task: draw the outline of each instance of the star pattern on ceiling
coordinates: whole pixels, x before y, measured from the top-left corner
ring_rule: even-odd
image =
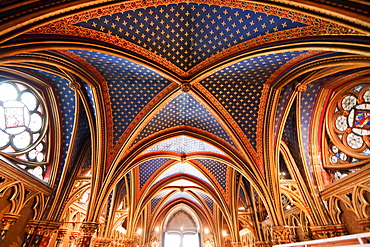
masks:
[[[224,154],[224,152],[223,152],[217,148],[209,144],[191,137],[184,136],[181,136],[173,138],[161,142],[151,147],[144,152],[145,153],[153,152],[158,151],[169,151],[176,152],[180,154],[186,154],[194,152],[210,152],[220,154]]]
[[[56,97],[56,101],[58,105],[58,109],[60,118],[61,129],[63,130],[61,141],[62,141],[61,147],[63,147],[61,153],[60,164],[65,164],[68,155],[72,136],[74,128],[75,114],[76,110],[75,93],[69,86],[70,82],[66,79],[54,74],[38,70],[33,70],[33,73],[35,73],[45,80],[45,82],[49,83],[55,87]],[[62,172],[64,166],[60,165],[59,168],[58,173]]]
[[[171,83],[171,82],[152,70],[139,64],[127,60],[120,57],[98,52],[90,51],[73,51],[78,55],[88,62],[98,70],[108,83],[109,92],[110,98],[105,100],[110,100],[112,108],[114,133],[113,134],[113,141],[117,142],[129,125],[144,107],[156,96]]]
[[[260,13],[249,10],[204,4],[188,3],[181,3],[124,11],[126,12],[91,19],[86,22],[80,22],[75,25],[117,36],[152,52],[169,61],[173,64],[185,71],[214,55],[230,47],[261,35],[272,33],[284,30],[306,26],[305,24],[265,13]]]
[[[215,117],[205,108],[201,102],[188,93],[181,93],[161,109],[142,130],[136,139],[135,143],[155,133],[168,128],[185,125],[204,130],[217,136],[234,146],[234,144],[231,138]]]
[[[183,77],[188,77],[218,61],[247,49],[282,40],[298,38],[305,36],[313,36],[329,34],[352,34],[357,32],[334,23],[308,15],[290,10],[268,5],[231,0],[187,3],[172,1],[164,1],[157,5],[145,0],[126,3],[103,8],[69,17],[31,30],[28,34],[53,34],[70,35],[102,41],[131,51],[140,56],[155,62]]]

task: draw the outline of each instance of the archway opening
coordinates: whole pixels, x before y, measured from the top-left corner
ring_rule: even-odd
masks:
[[[165,229],[164,236],[163,247],[200,247],[199,221],[196,216],[191,210],[186,207],[176,207],[167,217],[165,224]]]

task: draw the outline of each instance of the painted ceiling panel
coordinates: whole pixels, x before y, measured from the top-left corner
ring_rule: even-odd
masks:
[[[168,186],[183,187],[199,187],[198,185],[190,181],[184,180],[185,179],[181,179],[179,180],[178,180],[169,184],[168,185]]]
[[[222,151],[215,147],[209,144],[199,140],[186,136],[181,136],[173,138],[161,142],[153,146],[145,151],[145,153],[156,151],[169,151],[176,152],[181,154],[185,154],[195,152],[211,152],[220,154],[224,154]]]
[[[96,113],[95,104],[93,96],[93,94],[91,86],[86,83],[84,83],[83,85],[83,89],[84,88],[88,98],[89,98],[89,102],[91,106],[92,111],[95,117]]]
[[[203,81],[201,83],[225,108],[232,116],[249,139],[254,148],[256,145],[256,131],[259,106],[264,82],[277,70],[288,61],[305,52],[288,52],[271,55],[265,55],[247,59],[220,70],[207,78]]]
[[[155,184],[171,176],[178,174],[188,174],[199,179],[200,180],[208,184],[212,187],[213,187],[209,180],[204,176],[201,172],[191,165],[187,163],[177,162],[179,163],[177,163],[169,168],[156,179]]]
[[[90,148],[87,154],[84,158],[84,160],[81,168],[80,173],[79,175],[84,176],[91,176],[91,171],[90,173],[91,167],[91,150]]]
[[[64,166],[69,149],[70,145],[72,132],[74,127],[75,109],[75,95],[73,90],[69,88],[69,81],[57,75],[37,70],[32,71],[44,78],[49,82],[52,83],[57,101],[59,105],[60,121],[62,131],[63,129],[62,138],[60,164],[58,172],[61,172]],[[55,177],[60,178],[60,175]]]
[[[160,193],[156,194],[154,198],[152,198],[151,203],[151,212],[153,212],[155,208],[163,197],[169,192],[167,191],[161,191],[163,192],[158,192]]]
[[[206,194],[202,192],[198,191],[194,192],[199,195],[203,200],[209,208],[212,213],[213,213],[214,206],[214,202],[213,199]]]
[[[276,116],[274,128],[275,129],[274,133],[275,137],[277,136],[278,132],[278,128],[281,123],[284,112],[286,108],[286,105],[288,102],[293,89],[293,86],[294,82],[292,82],[285,86],[280,94],[278,103],[277,107],[277,111]]]
[[[73,51],[91,64],[101,73],[108,83],[113,114],[114,130],[114,142],[116,142],[131,122],[143,108],[152,99],[167,86],[170,84],[170,81],[151,70],[143,66],[116,56],[90,51]]]
[[[135,141],[136,142],[148,136],[157,132],[165,129],[182,125],[185,125],[201,129],[213,134],[221,138],[235,147],[230,137],[220,124],[206,108],[197,100],[189,93],[181,93],[158,112],[142,131],[138,137]]]
[[[217,161],[208,159],[197,159],[196,161],[200,163],[209,171],[210,171],[213,176],[214,176],[225,192],[227,187],[227,178],[228,172],[227,174],[228,167],[227,165]]]
[[[262,13],[250,10],[205,4],[193,3],[179,3],[129,10],[104,16],[77,23],[75,25],[101,32],[124,39],[160,56],[184,71],[186,71],[219,52],[228,48],[259,36],[289,29],[306,26],[305,24],[270,14]]]
[[[163,165],[168,161],[171,159],[165,158],[159,158],[157,159],[152,159],[144,162],[139,166],[140,180],[140,189],[142,189],[145,184],[156,171]]]
[[[307,151],[304,151],[307,164],[310,166],[311,162],[309,142],[310,144],[310,126],[311,118],[315,105],[316,97],[323,83],[330,78],[325,78],[313,83],[308,84],[306,91],[302,92],[300,100],[301,100],[300,105],[301,105],[300,110],[300,123],[301,133],[302,147]]]
[[[175,200],[184,199],[188,200],[197,204],[201,207],[201,205],[199,201],[191,195],[185,192],[177,192],[165,201],[165,204],[167,204],[167,203]]]
[[[304,171],[302,170],[303,164],[303,158],[301,154],[300,146],[298,138],[297,125],[298,124],[297,119],[296,108],[297,110],[296,100],[295,100],[289,113],[286,123],[284,127],[284,130],[282,138],[287,144],[290,151],[297,165],[301,170],[301,173],[304,174]]]
[[[82,109],[80,109],[80,115],[78,120],[78,124],[79,125],[75,126],[77,135],[75,136],[73,146],[71,147],[72,151],[72,153],[70,163],[72,164],[76,164],[79,156],[82,152],[84,145],[90,141],[90,129],[85,109],[82,106]],[[76,168],[74,167],[76,166],[72,165],[68,168],[72,175],[72,173],[74,171],[70,170]]]

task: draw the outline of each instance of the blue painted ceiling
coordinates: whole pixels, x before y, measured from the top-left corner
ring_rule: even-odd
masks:
[[[162,131],[181,126],[186,126],[219,139],[236,149],[242,147],[235,136],[241,131],[248,139],[253,149],[257,150],[258,127],[264,124],[258,118],[263,106],[264,88],[275,82],[271,78],[278,72],[309,52],[305,50],[299,51],[279,51],[262,55],[248,56],[244,54],[260,46],[268,47],[271,42],[289,41],[292,34],[296,38],[301,38],[299,31],[311,32],[323,23],[322,19],[289,10],[256,3],[244,2],[237,7],[232,7],[233,1],[226,2],[220,6],[209,3],[171,3],[155,6],[147,6],[149,1],[133,1],[103,9],[96,9],[88,13],[81,13],[52,23],[47,27],[37,27],[35,34],[54,34],[63,35],[68,32],[68,37],[77,37],[91,43],[91,47],[79,49],[77,40],[73,50],[69,50],[91,65],[105,79],[108,92],[104,101],[111,107],[112,115],[111,123],[113,140],[108,145],[114,146],[131,133],[130,126],[140,122],[140,126],[132,126],[139,130],[124,150],[135,148],[138,143]],[[197,165],[178,163],[170,167],[165,167],[172,159],[164,157],[144,161],[136,169],[140,191],[159,173],[156,184],[172,176],[187,174],[196,178],[213,188],[212,184],[201,172],[209,175],[223,192],[226,192],[230,182],[230,167],[219,161],[198,158],[193,162]],[[66,159],[71,139],[73,127],[81,133],[76,138],[77,146],[90,134],[85,111],[80,113],[78,126],[73,126],[75,115],[75,104],[74,93],[68,86],[68,81],[55,75],[39,72],[48,80],[54,83],[61,116],[61,123],[63,130],[62,163]],[[156,151],[168,151],[184,154],[195,152],[209,152],[221,155],[226,153],[208,144],[191,137],[180,136],[159,143],[140,154],[144,156]],[[284,129],[283,139],[292,147],[294,156],[300,161],[297,134],[297,118],[294,104]],[[318,88],[314,86],[302,95],[302,102],[304,106],[301,110],[302,120],[303,141],[308,142],[307,126],[310,120],[312,110],[309,106],[315,99]],[[278,106],[275,124],[276,131],[289,95],[293,87],[289,85],[283,89]],[[83,87],[90,101],[91,111],[96,114],[97,104],[92,86],[84,83]],[[155,101],[153,115],[141,122],[137,118],[151,103]],[[212,212],[214,208],[214,202],[206,192],[196,192]],[[163,191],[151,199],[152,211],[169,191]],[[180,92],[177,86],[188,81],[192,87],[202,91]],[[175,194],[172,199],[186,198],[197,203],[197,199],[183,192]],[[219,110],[229,115],[230,122],[221,122],[224,116],[216,115],[213,111]],[[89,163],[87,158],[83,166],[83,171],[89,170]],[[224,126],[236,128],[231,132]],[[167,93],[172,95],[166,102]],[[248,196],[242,193],[243,201]],[[239,54],[238,60],[232,60]]]
[[[180,3],[176,4],[161,5],[153,7],[135,9],[91,19],[87,21],[76,23],[75,25],[98,31],[124,39],[160,56],[185,71],[186,71],[210,57],[230,47],[262,35],[305,26],[305,24],[270,14],[262,13],[250,10],[205,4],[193,3]]]

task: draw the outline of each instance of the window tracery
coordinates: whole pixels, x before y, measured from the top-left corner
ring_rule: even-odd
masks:
[[[0,151],[4,156],[12,158],[22,168],[39,178],[43,180],[43,174],[45,170],[46,144],[46,127],[47,119],[42,98],[34,89],[27,85],[17,81],[6,80],[0,82]]]
[[[348,175],[348,173],[359,169],[361,165],[370,158],[370,84],[363,84],[344,89],[334,96],[326,114],[326,128],[328,135],[328,158],[326,168],[330,169],[333,176],[333,181],[338,180]]]

